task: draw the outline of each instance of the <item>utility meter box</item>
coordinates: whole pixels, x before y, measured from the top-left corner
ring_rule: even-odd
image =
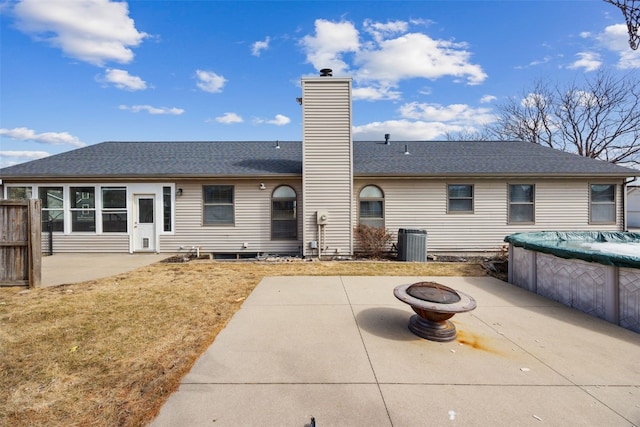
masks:
[[[316,216],[317,214],[317,224],[320,225],[324,225],[328,223],[329,215],[330,214],[326,211],[317,211]]]

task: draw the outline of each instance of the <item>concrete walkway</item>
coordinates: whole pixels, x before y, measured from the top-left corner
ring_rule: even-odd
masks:
[[[268,277],[261,282],[222,332],[183,379],[178,391],[171,396],[151,426],[308,426],[313,415],[317,427],[340,426],[627,426],[640,425],[640,335],[489,277],[458,278],[380,277]],[[477,310],[453,317],[459,333],[458,340],[443,344],[419,339],[406,329],[412,310],[393,296],[393,287],[422,280],[434,280],[472,295],[478,303]]]
[[[100,253],[62,253],[42,257],[42,269],[41,286],[46,287],[98,279],[119,274],[169,258],[171,254],[122,254]]]

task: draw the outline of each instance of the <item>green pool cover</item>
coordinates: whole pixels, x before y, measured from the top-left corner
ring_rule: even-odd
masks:
[[[570,259],[576,259],[608,265],[631,268],[640,268],[640,233],[626,232],[584,231],[576,232],[545,231],[541,232],[516,233],[506,237],[504,241],[522,248],[554,255],[561,258]]]

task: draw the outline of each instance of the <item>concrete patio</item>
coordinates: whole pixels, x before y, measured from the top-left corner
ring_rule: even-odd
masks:
[[[489,277],[270,277],[263,279],[223,331],[183,379],[181,385],[164,406],[152,426],[308,426],[313,415],[317,426],[420,426],[429,425],[500,426],[527,425],[640,426],[640,335]],[[417,338],[407,328],[412,309],[392,296],[396,285],[430,279],[470,294],[479,303],[475,311],[454,316],[458,340],[442,344]]]

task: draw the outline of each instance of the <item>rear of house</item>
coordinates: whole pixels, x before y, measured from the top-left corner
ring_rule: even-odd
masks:
[[[500,252],[505,236],[516,232],[552,230],[595,230],[622,231],[626,228],[625,207],[626,184],[638,171],[528,143],[499,141],[394,141],[388,136],[377,141],[351,141],[351,79],[326,77],[303,78],[301,103],[303,120],[302,141],[134,142],[106,142],[0,170],[3,198],[38,198],[42,199],[43,251],[51,245],[53,252],[147,252],[176,253],[195,249],[221,257],[251,257],[268,254],[332,257],[352,256],[359,248],[352,229],[360,223],[388,228],[395,236],[400,228],[427,230],[429,254],[483,254]]]

